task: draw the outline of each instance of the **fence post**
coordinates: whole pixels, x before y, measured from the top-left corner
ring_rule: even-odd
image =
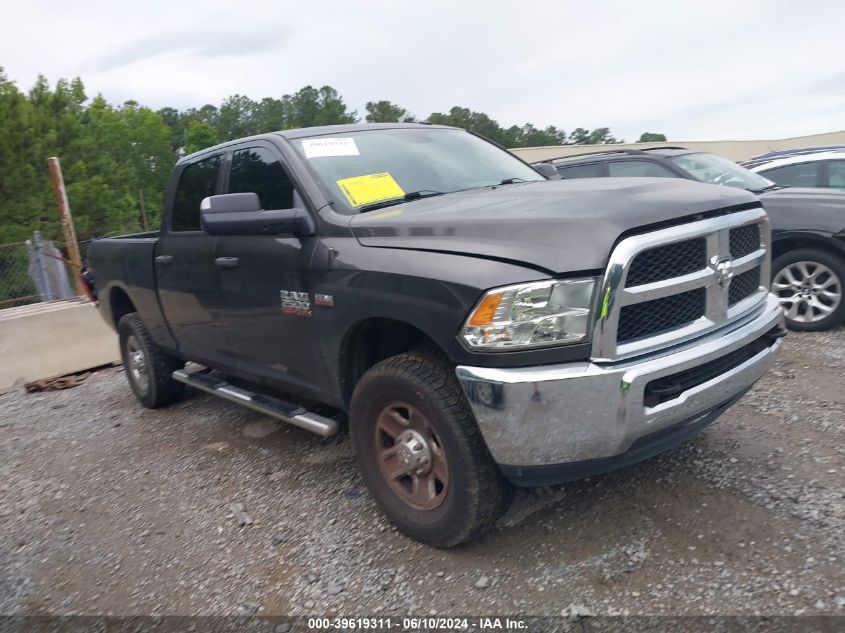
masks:
[[[34,258],[35,264],[34,269],[37,279],[36,286],[39,292],[42,293],[42,300],[49,301],[55,299],[53,288],[51,287],[49,274],[47,274],[47,267],[44,255],[44,250],[43,243],[40,231],[35,230],[33,234],[33,241],[32,239]]]
[[[82,264],[74,227],[59,160],[57,157],[49,157],[48,162],[54,186],[54,193],[57,203],[60,217],[64,231],[65,241],[69,256],[74,284],[78,295],[85,295],[80,274]]]

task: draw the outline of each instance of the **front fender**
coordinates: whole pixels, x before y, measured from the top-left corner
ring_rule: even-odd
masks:
[[[500,261],[478,257],[416,250],[366,247],[351,243],[347,238],[326,239],[324,246],[338,252],[331,264],[313,268],[313,293],[332,295],[334,307],[315,311],[322,334],[322,352],[330,371],[337,371],[346,335],[361,322],[373,318],[384,318],[408,324],[424,333],[455,363],[499,367],[539,364],[586,358],[589,354],[589,344],[562,348],[496,353],[471,352],[462,346],[457,337],[461,327],[484,291],[494,287],[546,279],[546,275],[534,269]],[[334,381],[339,384],[338,374]]]

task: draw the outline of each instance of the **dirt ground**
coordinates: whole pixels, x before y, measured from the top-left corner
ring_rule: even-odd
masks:
[[[556,615],[573,610],[599,614],[845,614],[845,329],[821,334],[790,334],[777,367],[706,432],[670,453],[621,471],[558,488],[520,492],[496,531],[464,547],[444,552],[422,546],[395,532],[375,508],[356,471],[347,434],[327,441],[198,392],[172,408],[150,412],[136,403],[119,368],[102,371],[74,390],[31,395],[19,392],[0,396],[0,614],[361,614],[491,614]]]

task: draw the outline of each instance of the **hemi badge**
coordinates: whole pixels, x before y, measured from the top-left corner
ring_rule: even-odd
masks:
[[[334,307],[334,301],[332,295],[315,293],[314,297],[314,301],[315,305],[327,307]]]

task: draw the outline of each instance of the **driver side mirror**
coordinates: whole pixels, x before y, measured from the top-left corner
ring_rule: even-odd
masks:
[[[314,222],[307,210],[302,208],[275,210],[262,210],[259,196],[253,192],[214,195],[203,199],[200,206],[202,227],[204,231],[210,235],[263,235],[290,234],[298,236],[314,235],[315,229]]]
[[[545,177],[550,180],[560,180],[561,177],[554,165],[550,163],[542,162],[531,165],[535,170]]]

